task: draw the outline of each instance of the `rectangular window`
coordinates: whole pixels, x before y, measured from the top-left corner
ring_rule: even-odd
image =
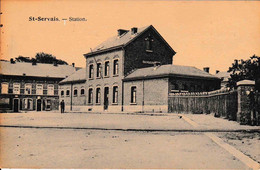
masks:
[[[43,85],[41,84],[37,84],[36,87],[36,94],[39,95],[43,95]]]
[[[13,93],[16,94],[20,94],[20,84],[18,83],[14,83],[13,86]]]
[[[50,95],[54,95],[54,85],[52,84],[48,84],[47,89],[47,94]]]
[[[94,76],[94,65],[92,64],[90,65],[89,66],[89,77],[91,80]]]
[[[113,75],[118,75],[119,68],[118,63],[118,59],[116,59],[115,61],[114,59],[113,66]]]
[[[109,61],[106,61],[105,64],[104,76],[107,77],[109,76]]]
[[[113,103],[118,103],[118,86],[114,86],[113,89]]]
[[[97,88],[96,91],[96,104],[100,104],[101,103],[100,99],[101,101],[101,92],[100,88]]]
[[[8,94],[8,83],[1,83],[1,94]]]
[[[25,84],[25,94],[32,94],[32,85],[30,84]]]
[[[101,63],[97,63],[97,78],[100,78],[101,76],[101,71],[102,67],[101,69]]]
[[[131,87],[131,103],[136,103],[136,86],[132,86],[134,87]]]
[[[93,103],[93,89],[91,87],[88,92],[88,103],[91,104]]]

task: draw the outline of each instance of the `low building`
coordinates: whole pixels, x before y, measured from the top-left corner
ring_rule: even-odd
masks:
[[[124,111],[131,112],[158,111],[164,112],[168,112],[168,99],[172,92],[173,93],[202,92],[206,92],[216,90],[220,88],[220,79],[210,74],[206,71],[203,71],[194,67],[189,66],[171,65],[162,65],[153,67],[138,69],[133,72],[127,76],[123,79],[124,83],[124,94],[123,99],[124,107]]]
[[[65,111],[68,110],[72,110],[76,111],[80,110],[84,110],[84,106],[86,105],[86,94],[85,90],[86,82],[86,69],[84,68],[82,68],[63,80],[59,83],[59,87],[60,93],[59,92],[60,97],[60,101],[63,100],[64,100],[65,104]]]
[[[215,75],[217,77],[221,79],[221,88],[226,88],[228,83],[229,78],[231,78],[230,74],[232,73],[226,72],[219,72],[217,71]]]
[[[34,63],[16,62],[12,60],[9,61],[0,61],[0,78],[1,76],[0,82],[1,86],[0,91],[0,109],[2,112],[9,111],[18,112],[21,110],[27,111],[34,110],[40,111],[45,110],[58,110],[59,104],[58,83],[65,78],[74,72],[75,72],[75,67],[70,65],[44,64],[38,63]]]

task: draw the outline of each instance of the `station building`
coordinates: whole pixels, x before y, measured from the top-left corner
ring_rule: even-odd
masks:
[[[105,112],[103,111],[119,112],[123,111],[130,112],[160,111],[164,112],[168,112],[168,97],[170,93],[191,92],[198,92],[215,90],[220,88],[220,79],[208,73],[208,70],[204,71],[198,69],[194,67],[173,65],[173,57],[176,53],[172,48],[153,26],[152,25],[139,28],[134,27],[129,30],[119,29],[117,35],[105,41],[88,53],[84,54],[86,61],[86,106],[82,108],[84,111]]]

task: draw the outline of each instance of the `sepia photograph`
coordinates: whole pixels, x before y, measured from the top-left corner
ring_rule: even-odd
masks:
[[[0,169],[241,169],[260,170],[260,1],[235,0],[76,0],[0,0]]]

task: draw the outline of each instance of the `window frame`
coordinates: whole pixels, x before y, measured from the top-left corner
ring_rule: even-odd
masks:
[[[120,59],[116,58],[114,59],[113,60],[113,76],[118,76],[119,74],[119,60]],[[117,61],[117,65],[116,63],[117,67],[118,68],[115,68],[115,61]]]
[[[132,104],[136,104],[137,100],[137,86],[131,86],[130,90],[131,89],[130,99],[130,103]],[[133,95],[134,93],[135,95],[136,96]],[[133,90],[134,87],[134,92]]]
[[[101,62],[97,62],[96,76],[96,78],[101,78],[102,76],[102,63]]]
[[[95,95],[96,98],[95,103],[99,105],[101,104],[101,87],[97,87],[96,90],[96,97]],[[99,93],[98,92],[99,89]],[[97,95],[99,94],[99,96]],[[98,101],[98,99],[99,99],[99,100]]]
[[[43,84],[36,84],[36,95],[43,95]],[[39,92],[38,87],[41,86],[41,90],[39,94]]]
[[[76,97],[78,96],[78,90],[75,86],[73,90],[73,96]],[[76,95],[75,93],[76,91]]]
[[[30,83],[26,83],[25,85],[24,94],[29,95],[33,94],[32,93],[32,84]],[[30,90],[30,93],[27,93],[27,89],[31,89]],[[30,88],[28,88],[28,87],[29,87]]]
[[[48,84],[47,87],[47,95],[54,95],[54,84]],[[52,92],[53,93],[50,93],[50,89]],[[52,88],[49,87],[53,86],[52,87]]]
[[[89,64],[88,74],[89,72],[88,77],[90,79],[94,79],[94,64],[93,63]]]
[[[81,87],[80,91],[80,95],[83,96],[85,95],[85,88],[83,87]],[[82,95],[82,89],[84,93]]]
[[[118,104],[118,99],[119,89],[118,85],[114,85],[112,89],[112,104]],[[116,88],[116,92],[115,90]]]
[[[66,96],[69,97],[70,95],[70,90],[68,89],[66,89]]]
[[[60,96],[62,97],[66,96],[63,94],[65,94],[63,88],[60,93]]]
[[[7,82],[2,82],[1,85],[1,94],[8,94],[9,92],[9,83]],[[2,87],[4,86],[2,85],[7,85],[7,87],[6,91],[7,89],[6,93],[3,93],[3,89],[6,89]]]
[[[110,61],[108,60],[107,59],[104,63],[104,77],[109,77],[110,75]],[[106,65],[108,62],[108,66]],[[108,69],[107,70],[107,68],[108,68]],[[106,75],[106,73],[107,73],[107,74]]]
[[[21,89],[21,84],[19,83],[13,83],[13,94],[20,94],[21,92],[20,93]],[[15,89],[16,89],[15,85],[19,85],[16,87],[20,86],[19,87],[18,89],[16,93]]]
[[[88,89],[88,104],[93,104],[93,88],[92,87]],[[91,91],[91,96],[90,94]]]

